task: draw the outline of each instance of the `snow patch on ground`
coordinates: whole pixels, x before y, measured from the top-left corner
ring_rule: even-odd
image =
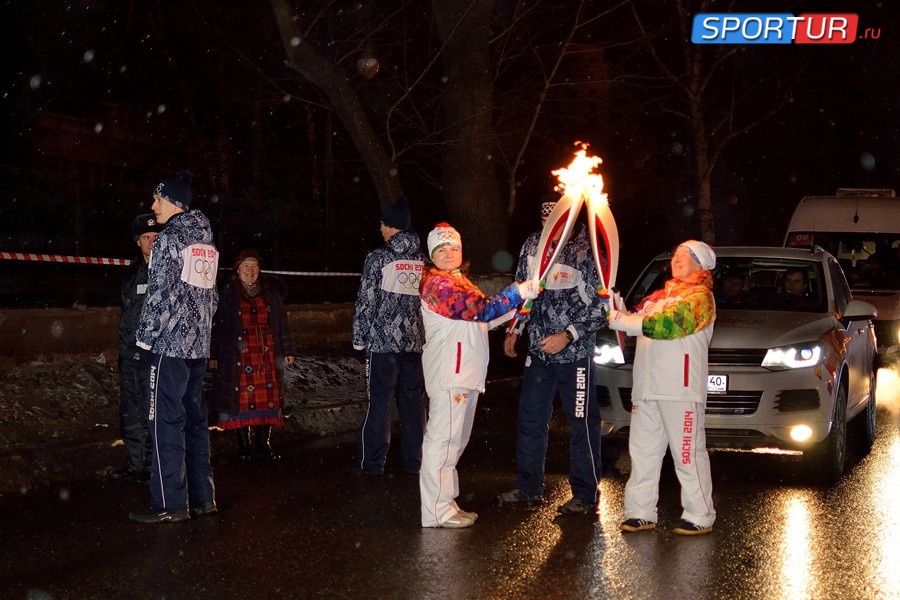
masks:
[[[285,390],[286,406],[287,410],[308,405],[319,405],[344,404],[348,402],[361,401],[366,398],[366,384],[364,367],[352,357],[333,357],[301,356],[285,370]]]
[[[0,494],[23,493],[34,487],[63,482],[87,476],[104,476],[109,469],[120,467],[125,458],[119,437],[118,411],[119,393],[117,359],[114,351],[98,354],[43,356],[23,364],[7,359],[0,363]],[[313,439],[350,431],[358,427],[367,405],[364,367],[351,357],[301,355],[285,372],[286,425],[277,435],[286,439]]]

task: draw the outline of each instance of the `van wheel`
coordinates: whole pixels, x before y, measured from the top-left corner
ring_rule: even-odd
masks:
[[[847,396],[846,385],[841,381],[835,401],[832,418],[831,430],[826,439],[808,452],[808,467],[816,479],[827,485],[835,483],[843,473],[847,455],[847,427],[846,414]]]

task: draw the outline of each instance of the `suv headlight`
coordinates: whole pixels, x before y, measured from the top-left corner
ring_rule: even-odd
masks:
[[[815,366],[821,363],[825,353],[824,346],[821,342],[811,342],[802,344],[797,344],[769,349],[762,363],[763,367],[779,370],[795,369]]]
[[[621,365],[625,364],[623,352],[618,344],[606,343],[602,343],[599,345],[595,346],[593,360],[595,364],[604,366],[609,365]]]

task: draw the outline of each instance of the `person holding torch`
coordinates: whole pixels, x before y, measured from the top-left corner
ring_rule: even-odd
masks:
[[[456,466],[470,438],[479,393],[484,393],[489,354],[488,322],[515,309],[521,301],[536,298],[540,290],[539,282],[532,279],[512,284],[494,296],[486,296],[464,274],[461,236],[449,223],[438,223],[427,237],[428,259],[419,290],[425,335],[422,359],[427,394],[429,398],[429,412],[423,444],[420,477],[422,527],[463,528],[471,526],[478,517],[475,513],[461,510],[455,500],[459,493],[459,484]]]
[[[604,302],[597,293],[599,277],[592,255],[591,245],[584,225],[578,225],[563,246],[555,263],[546,276],[545,288],[519,327],[508,334],[504,342],[504,353],[510,357],[517,357],[515,347],[523,325],[528,324],[529,345],[521,389],[517,419],[516,487],[497,496],[499,505],[522,504],[532,506],[542,502],[545,478],[545,464],[554,398],[558,391],[570,427],[569,438],[570,460],[569,476],[572,498],[557,508],[559,516],[596,515],[599,499],[598,487],[601,474],[601,453],[600,412],[593,375],[592,359],[595,345],[596,331],[606,325]],[[521,250],[516,275],[517,280],[524,278],[538,258],[541,230],[528,237]],[[541,207],[542,226],[546,224],[560,197],[555,194],[544,198]]]
[[[629,442],[632,470],[624,492],[625,519],[619,527],[624,533],[650,530],[656,527],[660,472],[667,448],[671,450],[677,476],[682,488],[682,521],[673,531],[681,535],[701,535],[711,532],[716,515],[713,504],[710,462],[706,447],[705,412],[709,346],[713,333],[716,311],[711,270],[716,267],[715,251],[704,242],[690,240],[678,245],[671,259],[672,278],[666,282],[664,288],[652,293],[643,300],[634,313],[627,312],[619,298],[615,304],[622,310],[611,310],[609,317],[609,328],[638,338],[633,372],[632,407]]]

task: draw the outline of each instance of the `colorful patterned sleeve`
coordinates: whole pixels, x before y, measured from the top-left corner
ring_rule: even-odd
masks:
[[[675,339],[687,336],[697,332],[710,325],[715,319],[715,307],[714,300],[711,290],[703,286],[695,286],[690,293],[685,294],[672,302],[661,311],[644,317],[642,330],[645,336],[654,339]]]
[[[516,285],[511,285],[496,295],[487,297],[464,276],[453,276],[439,271],[431,270],[426,275],[420,290],[421,297],[431,311],[451,319],[471,321],[489,321],[516,308],[521,299]]]

